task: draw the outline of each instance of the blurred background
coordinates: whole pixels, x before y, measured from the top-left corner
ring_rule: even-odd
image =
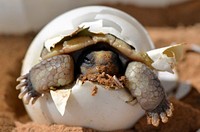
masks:
[[[30,32],[31,31],[38,31],[51,20],[57,16],[69,10],[79,7],[89,5],[94,5],[98,4],[112,6],[122,10],[132,15],[141,22],[144,26],[176,26],[181,24],[184,25],[191,25],[200,22],[200,4],[199,0],[83,0],[73,0],[75,1],[69,0],[41,0],[43,1],[37,0],[0,0],[0,33],[14,34]]]
[[[186,43],[185,48],[186,51],[183,59],[177,66],[178,73],[180,82],[190,82],[192,89],[188,96],[181,100],[171,99],[175,107],[174,115],[167,124],[162,124],[156,128],[146,124],[146,117],[144,117],[138,121],[131,131],[142,132],[148,131],[167,132],[196,132],[200,127],[200,77],[200,54],[191,50],[191,45],[195,44],[200,46],[200,0],[72,0],[0,0],[0,71],[0,132],[21,131],[55,131],[53,130],[61,131],[65,130],[68,131],[72,130],[81,131],[88,131],[90,130],[79,127],[69,127],[62,125],[52,125],[50,126],[32,123],[27,114],[21,100],[19,100],[17,96],[20,92],[14,89],[17,85],[16,78],[20,76],[21,68],[25,54],[30,44],[39,31],[50,21],[60,14],[75,8],[88,5],[104,5],[116,8],[126,12],[136,18],[148,31],[156,47],[160,47],[167,46],[173,43]]]

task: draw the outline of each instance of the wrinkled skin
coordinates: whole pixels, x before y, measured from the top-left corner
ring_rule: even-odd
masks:
[[[153,124],[154,126],[158,126],[161,118],[161,120],[164,124],[168,121],[168,117],[172,116],[172,112],[173,108],[172,104],[168,102],[162,86],[156,75],[149,67],[144,64],[140,62],[130,62],[126,69],[125,76],[127,80],[127,83],[125,87],[129,90],[132,96],[136,97],[136,99],[141,106],[147,113],[147,120],[149,124]],[[44,93],[50,90],[55,90],[60,88],[64,88],[66,86],[70,84],[74,81],[74,63],[72,57],[68,55],[59,55],[44,60],[39,63],[32,68],[28,74],[20,77],[17,80],[22,82],[15,88],[19,89],[23,89],[18,98],[24,98],[24,102],[27,104],[30,102],[34,103],[37,99],[39,97]],[[84,58],[80,66],[80,73],[83,77],[89,74],[100,74],[104,73],[111,76],[117,76],[122,73],[120,73],[121,63],[117,54],[111,51],[92,51],[84,56]]]

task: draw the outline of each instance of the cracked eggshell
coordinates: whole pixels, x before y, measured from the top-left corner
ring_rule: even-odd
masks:
[[[50,94],[48,93],[38,99],[34,105],[25,105],[27,111],[33,121],[40,123],[48,124],[55,123],[59,123],[76,126],[80,126],[93,128],[98,130],[107,131],[121,129],[126,129],[132,127],[138,120],[138,119],[144,115],[144,112],[138,104],[132,106],[124,102],[118,95],[115,91],[103,89],[102,86],[97,85],[98,90],[95,96],[90,95],[95,85],[89,82],[87,82],[82,85],[78,84],[73,86],[71,93],[67,102],[66,108],[62,116],[57,109],[55,104]],[[102,32],[109,32],[124,40],[132,45],[139,51],[147,51],[155,48],[149,36],[144,28],[132,17],[123,12],[109,7],[99,6],[90,6],[76,9],[65,13],[55,19],[42,29],[40,33],[36,37],[31,44],[23,62],[22,74],[28,73],[32,66],[38,63],[40,59],[40,54],[44,46],[44,42],[48,39],[60,35],[65,35],[70,34],[77,29],[78,26],[86,26],[90,24],[92,30],[94,30]],[[101,24],[98,30],[94,28],[96,26],[91,26],[91,22],[93,23],[100,22],[101,20]]]

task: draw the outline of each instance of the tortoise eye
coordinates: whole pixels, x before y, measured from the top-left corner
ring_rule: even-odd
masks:
[[[83,62],[84,63],[89,65],[90,66],[94,65],[95,63],[95,59],[93,53],[91,54],[89,54],[84,57]]]
[[[86,57],[84,60],[84,63],[89,64],[91,64],[91,60]]]
[[[94,64],[94,59],[90,59],[90,57],[86,56],[85,56],[83,60],[81,65],[89,68],[90,66],[91,68]]]

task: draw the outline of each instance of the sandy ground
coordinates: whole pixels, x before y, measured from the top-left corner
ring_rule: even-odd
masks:
[[[17,86],[16,78],[20,75],[20,71],[22,63],[22,60],[29,45],[35,36],[35,33],[30,33],[28,34],[19,36],[5,35],[0,35],[0,59],[1,63],[0,68],[1,68],[0,73],[0,114],[0,131],[35,131],[39,132],[48,131],[95,131],[95,130],[88,129],[80,127],[70,127],[63,125],[40,125],[36,123],[31,122],[31,120],[28,116],[21,101],[17,97],[18,93],[15,89],[16,84]],[[179,63],[177,67],[178,69],[178,73],[180,76],[180,81],[189,81],[192,86],[192,91],[185,98],[181,100],[171,99],[174,104],[175,108],[174,115],[167,124],[162,124],[156,128],[146,124],[146,117],[144,117],[138,121],[136,125],[134,125],[132,129],[127,131],[145,132],[146,131],[178,132],[180,131],[182,132],[195,131],[200,128],[200,95],[198,91],[200,91],[200,54],[189,51],[186,51],[183,59]],[[196,44],[200,45],[200,24],[196,24],[196,25],[184,27],[185,26],[171,27],[146,27],[156,46],[159,47],[166,46],[172,43],[186,43],[185,50],[192,44]],[[191,7],[196,8],[197,3]]]

